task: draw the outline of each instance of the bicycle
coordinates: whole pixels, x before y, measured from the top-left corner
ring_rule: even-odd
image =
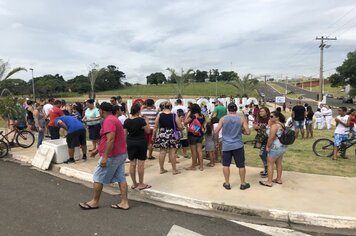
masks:
[[[334,146],[334,142],[331,140],[326,138],[323,138],[316,140],[313,144],[312,148],[315,155],[322,157],[329,157],[333,156]],[[346,150],[356,144],[356,139],[354,138],[349,138],[341,143],[339,153],[340,151],[340,156],[343,158],[345,158],[346,152]]]
[[[33,133],[24,129],[28,127],[27,126],[13,125],[14,129],[9,132],[9,133],[5,134],[4,135],[4,131],[0,131],[0,158],[1,158],[5,157],[8,153],[9,149],[9,146],[13,146],[14,142],[15,141],[17,145],[23,148],[27,148],[31,147],[34,143],[35,141],[35,137]],[[9,138],[9,135],[11,134],[14,133],[12,139]]]

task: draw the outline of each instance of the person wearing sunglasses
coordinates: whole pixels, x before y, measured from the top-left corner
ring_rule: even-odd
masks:
[[[267,181],[260,181],[259,183],[264,186],[268,187],[272,187],[273,183],[282,184],[282,161],[284,153],[287,151],[287,146],[281,143],[279,139],[283,131],[286,120],[283,114],[277,111],[271,112],[269,123],[269,128],[267,129],[268,139],[266,146],[267,156]],[[277,173],[277,178],[273,179],[274,165],[276,165]]]

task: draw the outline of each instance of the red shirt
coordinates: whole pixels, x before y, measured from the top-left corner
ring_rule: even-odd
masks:
[[[124,130],[122,125],[120,121],[114,116],[110,115],[105,118],[105,119],[102,125],[100,132],[101,139],[100,139],[98,147],[99,154],[101,157],[104,155],[106,147],[107,139],[106,133],[115,132],[115,138],[112,150],[109,155],[108,157],[112,157],[127,153],[126,143],[126,139],[124,134]]]
[[[56,106],[52,106],[54,107],[50,110],[49,115],[50,120],[48,124],[48,126],[55,127],[55,118],[59,117],[64,115],[63,111],[59,108]]]

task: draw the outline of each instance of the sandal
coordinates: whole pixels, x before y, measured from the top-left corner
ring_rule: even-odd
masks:
[[[226,183],[224,183],[223,186],[226,190],[231,190],[231,188],[230,184]]]
[[[160,171],[160,174],[163,174],[169,172],[166,170],[162,170],[164,171]]]
[[[210,167],[214,167],[216,165],[212,163],[208,163],[207,166]]]
[[[250,184],[248,183],[244,183],[246,184],[241,184],[240,186],[240,190],[245,190],[249,188],[250,188]]]
[[[118,205],[120,204],[113,204],[115,205],[111,205],[111,208],[115,209],[124,210],[129,210],[130,208],[131,207],[125,208],[124,208],[120,206]]]
[[[176,175],[177,175],[181,173],[180,171],[176,171],[171,174]]]
[[[273,179],[272,182],[278,184],[282,184],[282,181],[277,181],[277,179]]]
[[[79,203],[79,205],[81,208],[81,209],[85,210],[89,210],[98,209],[99,207],[98,206],[94,207],[91,206],[87,203]]]
[[[260,185],[268,187],[272,187],[273,186],[266,183],[268,182],[264,181],[259,181]]]
[[[146,184],[145,186],[141,188],[137,188],[138,190],[142,190],[151,188],[153,186],[149,185]]]

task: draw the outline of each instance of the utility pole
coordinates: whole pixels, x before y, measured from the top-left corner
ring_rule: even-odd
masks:
[[[332,38],[322,36],[320,37],[316,37],[316,40],[321,40],[321,44],[319,45],[320,51],[320,88],[319,97],[319,101],[323,101],[324,87],[323,70],[323,53],[324,47],[327,48],[331,46],[324,43],[324,41],[333,40],[337,40],[337,38],[336,37]]]
[[[35,102],[36,101],[35,94],[35,86],[33,72],[34,69],[33,68],[29,68],[30,71],[31,69],[32,75],[32,82],[33,96],[33,101]]]
[[[285,93],[287,96],[288,92],[288,86],[287,88],[288,82],[288,76],[286,76],[285,90]]]

